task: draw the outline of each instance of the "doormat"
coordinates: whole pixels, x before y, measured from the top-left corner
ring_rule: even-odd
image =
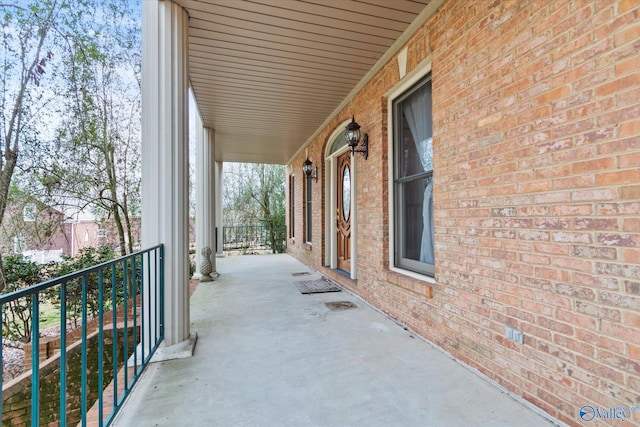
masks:
[[[320,293],[331,292],[340,292],[341,290],[335,283],[324,277],[316,280],[304,281],[297,281],[293,282],[295,286],[299,289],[302,294]]]

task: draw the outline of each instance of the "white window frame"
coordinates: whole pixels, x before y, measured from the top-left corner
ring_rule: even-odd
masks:
[[[295,174],[291,174],[289,177],[289,223],[290,228],[289,233],[289,238],[295,241],[295,201],[296,203],[295,196]]]
[[[24,205],[23,210],[23,221],[26,222],[35,222],[37,213],[36,207],[35,203],[29,203]]]
[[[402,96],[413,86],[428,75],[432,70],[430,57],[423,61],[388,91],[384,94],[387,99],[388,159],[388,191],[389,197],[388,201],[389,227],[389,270],[433,284],[435,283],[435,278],[427,275],[395,266],[395,206],[394,175],[394,138],[395,130],[393,116],[393,102],[398,98]]]
[[[307,176],[305,179],[304,203],[305,205],[305,242],[310,245],[312,245],[313,235],[313,231],[312,229],[313,225],[312,214],[313,216],[312,207],[313,205],[312,178]]]
[[[14,253],[17,254],[22,254],[25,250],[26,252],[26,240],[25,236],[21,233],[17,233],[14,237]]]

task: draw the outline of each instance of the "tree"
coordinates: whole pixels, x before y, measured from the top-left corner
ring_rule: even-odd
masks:
[[[54,277],[59,277],[79,271],[112,260],[115,254],[112,247],[102,246],[98,248],[89,247],[81,249],[77,257],[64,259],[61,263],[55,264],[50,267],[50,274]],[[78,328],[78,320],[82,317],[83,303],[83,286],[81,278],[76,278],[68,281],[66,285],[66,308],[67,318],[73,322],[74,328]],[[94,318],[98,316],[100,306],[98,272],[87,273],[86,294],[86,307],[89,318]],[[111,276],[109,272],[104,275],[103,292],[103,305],[115,306],[118,301],[114,303],[110,300],[111,293],[110,289],[122,280],[122,274],[119,269],[115,284],[111,282]],[[52,289],[48,296],[53,305],[62,310],[60,296],[60,292],[56,289]]]
[[[20,298],[3,305],[2,316],[2,323],[3,329],[8,337],[23,342],[30,342],[31,338],[32,301],[30,296]],[[33,262],[26,260],[20,255],[12,255],[5,258],[5,271],[7,282],[6,292],[10,292],[25,288],[36,284],[43,279],[41,272],[41,266]]]
[[[1,38],[2,70],[0,99],[2,110],[2,117],[0,121],[0,190],[0,226],[4,219],[10,187],[22,146],[37,141],[37,133],[34,127],[42,97],[38,90],[49,62],[53,55],[46,45],[56,18],[66,6],[59,4],[57,0],[32,1],[27,7],[22,4],[0,4],[0,11],[2,22]],[[6,287],[7,281],[0,253],[0,291]]]
[[[61,94],[63,100],[61,113],[64,117],[57,133],[55,148],[56,155],[42,164],[38,178],[50,197],[71,197],[79,202],[82,208],[89,207],[99,216],[112,220],[118,233],[121,256],[132,252],[134,243],[131,217],[140,211],[140,41],[139,20],[131,18],[134,14],[130,9],[130,2],[114,0],[103,3],[101,10],[103,14],[101,22],[85,23],[92,30],[81,37],[77,37],[65,56],[65,78]]]
[[[274,253],[284,251],[285,230],[285,173],[284,166],[278,165],[225,163],[224,176],[225,181],[224,208],[224,220],[226,224],[254,224],[258,223],[266,227],[270,246]]]

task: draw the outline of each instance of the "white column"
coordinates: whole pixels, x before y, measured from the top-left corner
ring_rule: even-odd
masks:
[[[210,128],[202,127],[202,121],[196,120],[196,126],[200,128],[197,139],[196,180],[196,255],[199,261],[197,265],[201,281],[210,281],[212,276],[215,276],[215,199],[214,195],[215,187],[215,178],[214,169],[215,165],[214,156],[215,132]],[[209,252],[207,256],[211,264],[211,272],[204,266],[205,262],[203,252],[208,248]]]
[[[164,298],[164,346],[172,346],[190,338],[188,246],[188,167],[188,75],[187,60],[188,38],[188,17],[186,11],[171,1],[148,0],[143,2],[142,50],[142,245],[146,248],[164,242],[165,285]]]
[[[223,246],[223,229],[224,225],[223,216],[223,162],[217,161],[215,164],[215,215],[216,213],[215,221],[215,225],[217,229],[217,246],[216,257],[224,257]]]
[[[206,149],[205,144],[205,132],[200,114],[197,109],[191,113],[194,115],[196,140],[195,144],[196,148],[196,158],[195,189],[196,193],[195,232],[196,245],[195,262],[195,271],[192,279],[201,279],[202,275],[201,273],[202,249],[204,245],[205,236],[204,223],[205,209],[203,197],[204,195],[202,184],[204,180],[204,160],[203,156]]]

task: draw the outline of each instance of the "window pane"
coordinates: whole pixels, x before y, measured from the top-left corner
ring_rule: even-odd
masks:
[[[345,166],[343,173],[342,194],[342,203],[343,219],[346,223],[349,220],[350,212],[351,197],[350,192],[351,187],[350,174],[349,166]]]
[[[433,220],[432,187],[427,185],[431,182],[431,177],[426,177],[400,184],[402,196],[402,209],[401,248],[402,258],[413,260],[430,264],[434,263],[433,252]]]
[[[398,121],[397,138],[397,177],[401,178],[432,171],[433,165],[431,94],[431,84],[429,82],[397,104],[396,108]]]
[[[347,144],[346,139],[346,130],[345,128],[335,139],[331,147],[330,152],[331,154],[334,153]]]
[[[292,175],[290,178],[290,237],[293,238],[295,237],[295,176]]]

